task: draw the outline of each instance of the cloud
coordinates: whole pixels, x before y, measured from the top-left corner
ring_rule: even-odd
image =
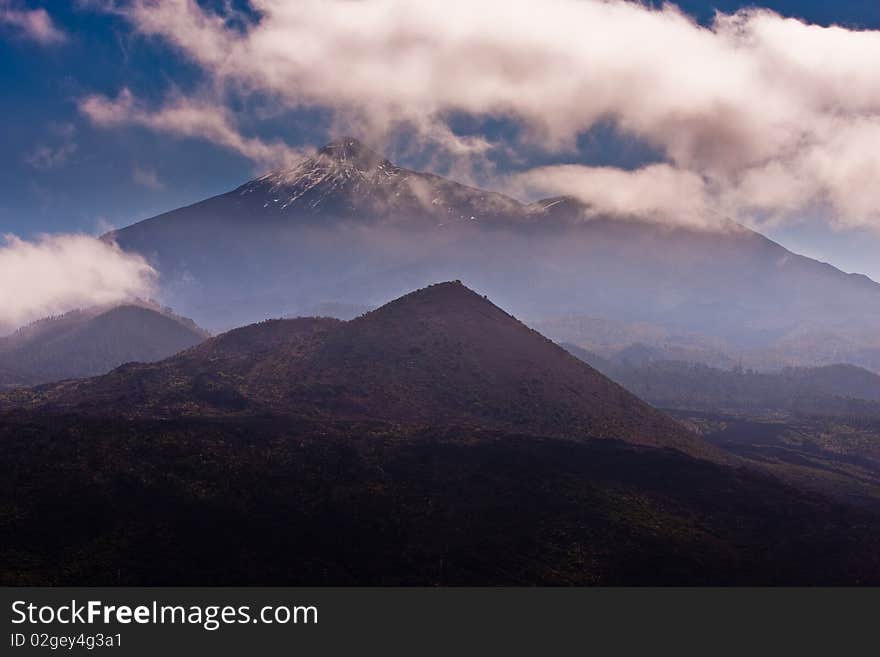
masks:
[[[809,25],[762,9],[745,9],[730,15],[719,13],[710,27],[702,27],[670,3],[659,9],[621,0],[546,0],[537,12],[533,0],[449,0],[445,3],[407,0],[251,0],[257,17],[214,13],[193,0],[125,0],[111,5],[142,35],[163,40],[208,74],[211,109],[177,98],[151,114],[139,109],[125,90],[116,100],[93,98],[84,109],[92,117],[126,115],[127,121],[215,141],[259,161],[269,158],[264,146],[239,136],[222,106],[231,95],[271,98],[279,106],[332,108],[340,125],[359,125],[361,135],[382,136],[406,126],[427,141],[449,139],[448,116],[503,117],[520,125],[522,139],[558,155],[574,147],[578,135],[602,121],[662,152],[669,168],[629,173],[587,168],[578,174],[590,197],[597,198],[600,185],[582,177],[593,173],[606,183],[650,187],[665,179],[694,186],[699,177],[706,188],[697,206],[739,218],[783,219],[820,206],[840,225],[880,226],[880,66],[880,32]],[[672,216],[680,204],[674,195],[656,193],[654,205],[670,201],[657,210]],[[572,170],[557,170],[556,175],[572,180]],[[623,191],[609,199],[612,206],[621,202]]]
[[[181,137],[192,137],[204,139],[235,151],[258,164],[267,165],[291,164],[302,157],[302,152],[279,141],[268,142],[254,137],[244,137],[237,128],[229,112],[224,108],[206,100],[176,96],[160,107],[151,109],[139,102],[127,88],[123,88],[115,99],[100,95],[90,95],[79,100],[79,109],[93,124],[103,127],[126,125],[139,125],[157,131]]]
[[[137,184],[150,189],[157,190],[164,189],[165,185],[159,178],[157,173],[154,169],[135,165],[132,171],[132,180]]]
[[[720,223],[712,208],[712,203],[705,181],[694,173],[680,170],[665,164],[655,164],[631,171],[608,167],[590,167],[575,165],[560,165],[537,168],[514,177],[512,182],[528,196],[545,196],[566,195],[573,196],[587,204],[587,216],[606,215],[621,217],[641,217],[668,223],[680,223],[700,227],[712,227]]]
[[[44,235],[32,241],[25,241],[13,235],[6,235],[0,243],[0,298],[4,299],[0,307],[0,330],[10,331],[31,321],[50,315],[58,314],[77,308],[117,302],[136,297],[149,297],[153,291],[156,273],[142,257],[124,252],[114,245],[86,235],[67,234],[63,235]]]
[[[10,0],[0,0],[0,25],[5,25],[13,28],[26,38],[30,39],[44,45],[50,45],[62,43],[67,40],[67,35],[55,25],[48,13],[43,8],[35,9],[20,9]]]

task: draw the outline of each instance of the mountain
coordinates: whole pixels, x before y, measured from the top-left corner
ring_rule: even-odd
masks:
[[[216,585],[401,584],[413,585],[658,584],[880,584],[880,516],[789,485],[743,467],[457,281],[415,291],[349,322],[326,318],[272,320],[230,331],[157,364],[127,364],[102,377],[5,392],[0,398],[0,584]]]
[[[880,417],[880,375],[852,365],[834,365],[810,368],[787,368],[773,373],[740,368],[728,369],[715,368],[702,364],[656,358],[652,350],[634,345],[608,359],[574,345],[562,344],[568,351],[638,396],[661,408],[697,410],[717,412],[744,412],[753,414],[771,412],[795,412],[800,414],[860,417]]]
[[[710,364],[723,364],[726,359],[774,366],[849,363],[880,369],[880,287],[870,279],[797,255],[750,229],[726,221],[713,230],[653,222],[650,217],[611,218],[595,215],[589,207],[567,196],[529,203],[395,165],[353,138],[346,138],[329,144],[293,168],[271,172],[232,191],[110,233],[104,237],[147,257],[160,271],[166,300],[202,325],[219,330],[326,303],[368,308],[437,280],[462,279],[544,330],[548,337],[595,349],[594,330],[605,331],[601,326],[582,322],[580,335],[573,335],[564,318],[589,317],[635,329],[633,333],[670,343],[681,355],[701,353]],[[563,327],[559,335],[545,319]]]
[[[149,304],[129,304],[108,307],[96,307],[68,312],[63,315],[42,319],[20,329],[10,336],[0,338],[0,386],[32,385],[65,379],[86,377],[105,373],[124,363],[132,361],[150,362],[160,360],[197,344],[209,336],[191,321]]]
[[[457,242],[470,224],[508,226],[510,221],[525,222],[531,217],[525,205],[503,195],[461,185],[438,176],[398,167],[354,139],[345,137],[324,147],[292,169],[274,171],[229,192],[107,234],[104,239],[115,241],[125,249],[142,253],[161,271],[166,298],[205,326],[225,329],[276,315],[286,308],[309,309],[325,303],[369,308],[409,290],[452,276],[440,276],[443,258],[434,253],[427,262],[420,256],[431,251],[436,240]]]
[[[613,438],[639,444],[674,447],[695,455],[708,455],[707,447],[675,423],[462,284],[454,281],[418,290],[349,322],[325,318],[274,320],[233,330],[157,364],[127,364],[102,377],[72,381],[21,394],[34,396],[28,405],[51,412],[138,417],[223,416],[261,413],[288,414],[361,421],[379,420],[414,426],[472,426],[580,439]]]

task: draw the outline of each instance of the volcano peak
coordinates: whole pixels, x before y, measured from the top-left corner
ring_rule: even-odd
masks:
[[[367,147],[360,141],[353,137],[346,136],[330,142],[318,150],[317,157],[323,160],[330,160],[343,164],[351,164],[362,170],[372,169],[386,160],[383,156]]]

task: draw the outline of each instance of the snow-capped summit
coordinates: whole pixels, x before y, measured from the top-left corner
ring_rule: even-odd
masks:
[[[434,175],[397,166],[353,137],[344,137],[322,147],[315,154],[289,169],[276,170],[246,184],[233,192],[253,212],[262,212],[300,218],[320,214],[324,220],[338,220],[416,222],[437,226],[488,219],[522,211],[522,205],[502,195],[468,187]]]
[[[263,208],[271,212],[306,209],[309,213],[319,210],[343,210],[339,203],[344,199],[353,200],[352,195],[366,194],[371,195],[373,187],[394,182],[403,171],[356,139],[347,137],[328,143],[311,157],[307,158],[292,168],[273,171],[235,190],[243,197],[254,196],[263,200]]]

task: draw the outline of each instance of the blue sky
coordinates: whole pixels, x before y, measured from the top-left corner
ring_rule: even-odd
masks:
[[[97,127],[84,117],[77,104],[84,97],[97,94],[113,98],[125,87],[145,103],[159,102],[171,92],[186,95],[206,83],[205,72],[162,40],[136,33],[125,19],[75,2],[36,2],[5,0],[0,6],[22,11],[45,8],[64,39],[48,42],[26,37],[14,26],[0,24],[0,137],[4,146],[4,161],[0,173],[0,233],[12,232],[26,239],[45,232],[94,232],[129,223],[230,189],[259,173],[261,165],[229,149],[206,140],[158,133],[139,126]],[[847,271],[862,271],[880,280],[879,238],[869,229],[830,230],[822,221],[788,222],[765,231],[788,247],[831,262]],[[526,149],[510,157],[495,156],[500,171],[567,162],[632,168],[663,158],[657,150],[600,125],[579,137],[577,151],[555,156]],[[875,0],[823,1],[769,0],[762,5],[812,23],[845,25],[857,29],[880,29],[880,4]],[[291,145],[318,144],[333,136],[327,114],[319,109],[280,111],[269,117],[246,121],[247,132],[270,139],[280,139]],[[727,13],[750,4],[726,0],[711,2],[684,0],[677,4],[704,24],[710,22],[716,8]],[[479,134],[502,140],[512,125],[464,118],[449,123],[462,134]],[[425,165],[424,157],[403,158],[402,164]]]

